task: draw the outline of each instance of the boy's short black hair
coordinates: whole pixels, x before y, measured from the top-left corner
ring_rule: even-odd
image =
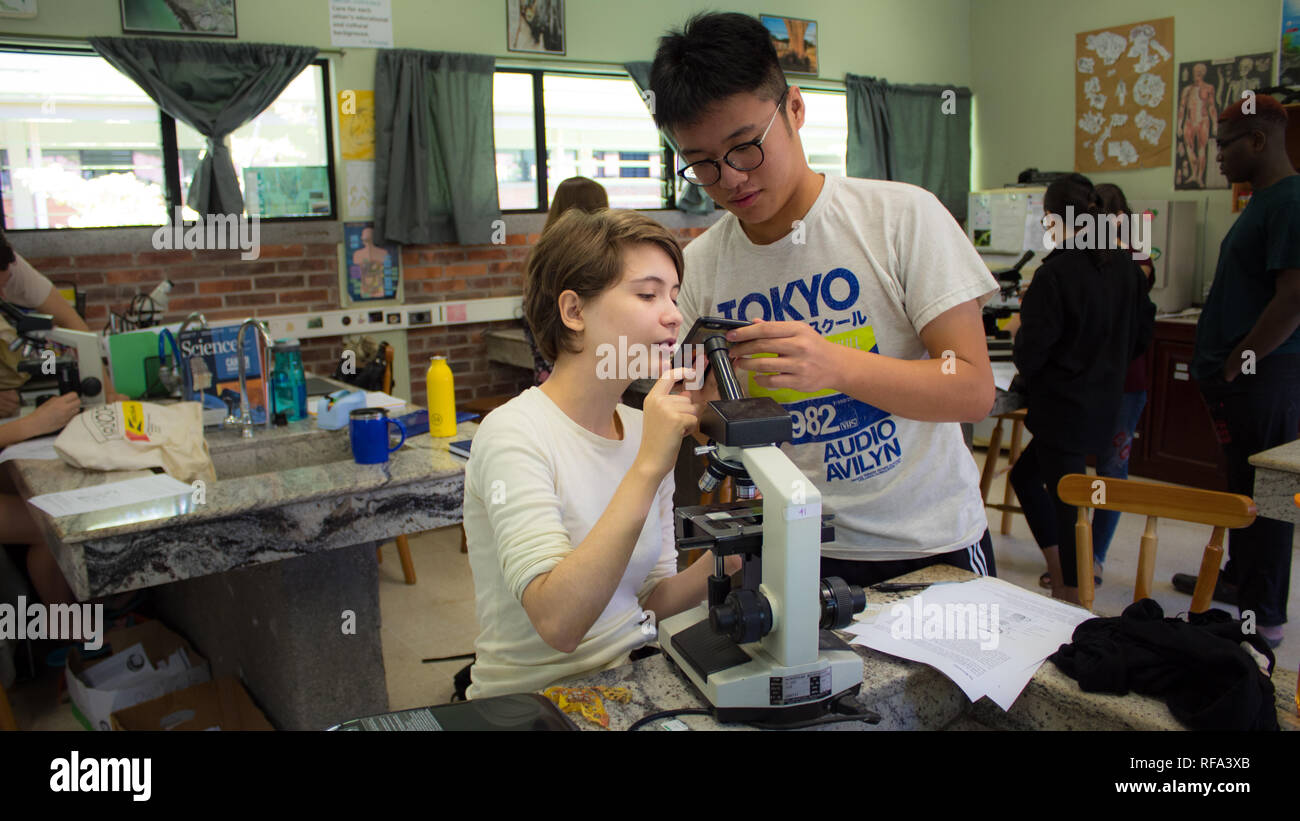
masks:
[[[654,118],[658,127],[665,129],[698,123],[711,105],[736,94],[751,92],[773,101],[779,99],[787,85],[768,31],[755,17],[737,13],[704,13],[691,18],[682,30],[671,31],[661,38],[651,69],[650,85],[654,95]]]
[[[1,230],[0,233],[0,269],[7,268],[16,261],[16,255],[12,248],[9,244],[7,238]]]

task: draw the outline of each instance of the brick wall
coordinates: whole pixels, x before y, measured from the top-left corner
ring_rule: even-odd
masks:
[[[165,278],[174,282],[165,322],[179,321],[192,311],[200,311],[211,321],[339,309],[338,246],[332,243],[263,244],[258,260],[241,260],[239,251],[141,251],[128,253],[25,256],[41,272],[56,282],[74,283],[86,296],[86,320],[93,330],[108,325],[109,310],[124,314],[135,294],[146,293]],[[505,245],[467,246],[453,244],[402,247],[405,298],[408,303],[436,302],[451,299],[481,299],[521,294],[525,261],[539,234],[510,234]],[[408,373],[397,372],[396,379],[410,386],[412,399],[421,405],[430,355],[446,355],[455,377],[457,400],[518,393],[532,383],[532,372],[487,360],[483,334],[490,329],[516,327],[516,320],[408,330]],[[332,373],[343,349],[339,337],[302,340],[304,368],[317,373]],[[675,232],[684,245],[705,228],[675,228]]]

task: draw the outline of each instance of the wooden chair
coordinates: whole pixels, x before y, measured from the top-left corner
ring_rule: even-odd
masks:
[[[395,540],[405,580],[408,585],[414,585],[417,580],[407,537],[405,534],[397,536]],[[390,344],[385,350],[386,366],[383,380],[384,392],[390,392],[393,384],[393,370],[394,348]],[[382,549],[377,549],[378,561],[382,563]]]
[[[990,503],[988,499],[993,479],[997,476],[1007,472],[1014,466],[1022,451],[1022,442],[1025,426],[1026,408],[992,416],[997,421],[991,434],[981,475],[980,484],[981,495],[985,506],[1002,512],[1000,531],[1001,535],[1009,535],[1011,527],[1011,516],[1014,512],[1023,514],[1023,510],[1016,502],[1013,489],[1008,478],[1005,486],[1002,504]],[[1007,421],[1012,422],[1009,460],[1008,467],[1001,472],[996,469],[1003,437],[1003,424]]]
[[[1062,501],[1078,508],[1078,518],[1075,527],[1076,562],[1079,582],[1078,592],[1081,605],[1091,611],[1094,598],[1092,535],[1088,507],[1145,515],[1147,519],[1140,546],[1134,601],[1150,597],[1156,558],[1158,519],[1162,517],[1213,526],[1211,538],[1204,551],[1189,612],[1198,613],[1209,609],[1219,574],[1226,528],[1245,528],[1255,520],[1257,513],[1253,500],[1247,496],[1175,486],[1070,473],[1058,482],[1058,492]]]

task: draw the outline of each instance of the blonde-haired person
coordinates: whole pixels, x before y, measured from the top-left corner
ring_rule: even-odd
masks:
[[[655,637],[655,621],[680,612],[703,600],[713,558],[708,554],[679,575],[674,539],[672,471],[682,439],[696,429],[698,420],[690,397],[674,390],[691,372],[669,367],[681,319],[675,303],[682,269],[681,247],[663,227],[634,211],[604,210],[589,214],[575,208],[562,215],[542,237],[529,259],[524,289],[524,315],[544,353],[557,362],[551,378],[495,410],[481,423],[466,471],[464,515],[479,626],[470,698],[539,690],[567,677],[620,665]],[[612,350],[657,355],[665,371],[639,411],[618,403],[631,380],[622,366],[611,379],[604,359]]]

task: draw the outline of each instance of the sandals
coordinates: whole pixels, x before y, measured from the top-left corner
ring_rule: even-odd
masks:
[[[1094,586],[1097,587],[1101,586],[1103,582],[1101,574],[1102,566],[1100,563],[1094,563]],[[1040,577],[1038,582],[1040,587],[1046,589],[1051,589],[1051,580],[1050,573],[1044,572]]]

